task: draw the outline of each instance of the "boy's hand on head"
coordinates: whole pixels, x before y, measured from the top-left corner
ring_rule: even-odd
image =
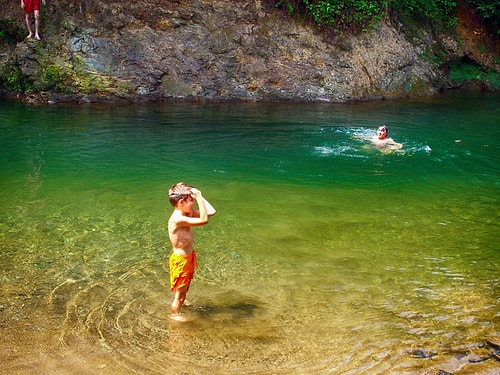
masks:
[[[202,196],[201,191],[196,188],[192,187],[190,191],[193,198],[196,199]]]

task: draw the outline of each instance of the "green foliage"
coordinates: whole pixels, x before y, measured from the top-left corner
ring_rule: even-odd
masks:
[[[279,8],[279,7],[284,8],[289,15],[290,15],[296,12],[297,9],[299,4],[301,3],[301,1],[285,0],[279,0],[278,2],[277,0],[275,6]]]
[[[491,83],[495,87],[500,87],[500,81],[497,72],[491,71],[487,72],[483,70],[481,66],[469,59],[465,58],[456,61],[450,65],[450,81],[461,82],[475,80],[483,82],[487,82]]]
[[[54,65],[47,65],[41,72],[40,76],[34,83],[34,88],[38,91],[53,90],[59,92],[67,93],[66,81],[68,77],[68,72],[63,68],[59,66],[52,64]]]
[[[396,13],[406,15],[418,20],[424,21],[435,27],[442,28],[453,26],[456,22],[456,16],[454,13],[457,6],[457,2],[453,0],[392,0],[392,7]]]
[[[16,92],[25,92],[30,90],[33,86],[33,82],[27,79],[21,71],[17,65],[11,64],[6,64],[3,68],[3,70],[0,75],[0,83],[7,91]]]
[[[475,10],[478,15],[483,19],[491,34],[496,37],[500,37],[500,1],[484,0],[466,0]]]
[[[347,28],[355,26],[365,27],[380,21],[384,15],[388,4],[387,0],[303,0],[309,14],[318,25],[336,25],[341,28]]]
[[[461,60],[450,65],[450,80],[453,81],[460,82],[465,81],[469,81],[475,79],[480,80],[483,74],[484,74],[481,69],[477,64],[468,63]]]
[[[467,0],[467,2],[475,7],[479,15],[485,19],[494,18],[500,18],[500,1],[484,0]]]
[[[498,73],[495,71],[489,71],[486,76],[489,81],[490,82],[491,82],[494,87],[498,89],[499,87],[500,89],[500,81]]]
[[[391,11],[398,15],[410,17],[420,21],[424,21],[435,26],[443,28],[453,25],[456,21],[454,14],[457,4],[455,0],[301,0],[280,0],[275,2],[276,7],[283,9],[289,14],[302,14],[307,16],[319,26],[333,26],[337,32],[350,29],[364,29],[378,25]],[[488,1],[486,0],[470,0],[474,1]]]
[[[280,0],[275,2],[275,6],[285,10],[289,15],[294,14],[302,14],[310,18],[319,26],[329,26],[334,25],[336,29],[341,30],[352,28],[366,27],[378,23],[384,16],[387,12],[387,8],[390,0],[292,0]]]

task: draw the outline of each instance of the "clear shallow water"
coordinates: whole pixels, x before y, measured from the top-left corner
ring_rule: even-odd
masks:
[[[148,106],[71,106],[37,107],[6,101],[0,102],[0,252],[0,314],[2,373],[64,373],[140,374],[173,373],[420,374],[435,367],[461,374],[497,374],[500,364],[494,359],[472,364],[473,358],[489,353],[483,338],[500,335],[498,220],[499,96],[447,96],[415,101],[380,102],[351,105],[281,104],[231,104],[215,105],[171,104]],[[165,197],[169,186],[180,180],[199,186],[218,212],[208,226],[194,230],[200,265],[188,296],[194,306],[186,311],[190,323],[170,322],[166,260],[170,252],[165,225],[171,210]],[[373,135],[378,123],[387,123],[392,137],[405,145],[403,152],[381,153],[358,137]]]

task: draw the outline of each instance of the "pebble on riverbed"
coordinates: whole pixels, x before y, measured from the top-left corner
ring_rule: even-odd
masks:
[[[415,358],[431,358],[437,355],[437,353],[436,352],[425,349],[416,349],[412,351],[411,352],[411,356]]]
[[[430,369],[432,370],[428,370],[424,373],[421,375],[453,375],[453,374],[443,370],[437,369]]]
[[[500,349],[500,336],[490,336],[485,339],[485,342],[489,345],[495,348]]]

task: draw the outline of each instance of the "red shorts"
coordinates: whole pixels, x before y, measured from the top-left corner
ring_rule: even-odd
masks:
[[[30,13],[36,10],[40,10],[40,0],[24,0],[24,10],[26,13]]]

